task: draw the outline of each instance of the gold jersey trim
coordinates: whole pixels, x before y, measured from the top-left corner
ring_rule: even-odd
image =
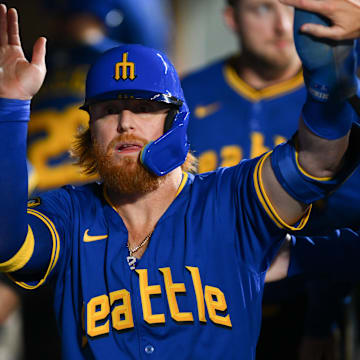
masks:
[[[184,172],[183,171],[183,176],[180,184],[176,194],[175,196],[177,197],[180,194],[184,187],[187,181],[188,177],[188,173]]]
[[[313,176],[307,172],[305,171],[307,170],[303,169],[299,162],[298,157],[298,151],[296,151],[295,154],[296,164],[301,173],[307,177],[314,180],[319,181],[329,181],[333,179],[332,177],[317,177]]]
[[[43,278],[35,285],[30,285],[24,282],[16,281],[13,277],[9,276],[15,283],[24,288],[30,290],[36,289],[44,283],[48,276],[55,266],[58,260],[59,255],[60,251],[60,239],[58,233],[54,224],[48,217],[38,211],[32,209],[28,209],[28,214],[35,216],[41,220],[48,228],[51,234],[53,245],[49,265],[45,274]]]
[[[230,64],[226,64],[223,69],[224,75],[225,80],[232,89],[240,95],[252,101],[258,101],[260,100],[278,96],[282,96],[286,93],[293,91],[300,87],[304,84],[303,79],[303,72],[299,71],[295,76],[290,79],[286,80],[274,85],[258,90],[252,87],[240,78],[236,71]]]
[[[34,242],[35,244],[33,232],[30,226],[28,224],[28,230],[26,238],[20,249],[18,251],[14,256],[5,262],[0,263],[0,271],[5,272],[13,272],[18,270],[25,266],[30,259],[33,253],[34,249]]]
[[[272,151],[263,155],[259,160],[255,168],[254,173],[254,182],[255,190],[257,194],[258,198],[262,205],[264,209],[276,225],[280,228],[295,231],[302,230],[307,223],[311,212],[312,205],[309,206],[305,213],[302,217],[300,222],[297,226],[293,226],[286,223],[278,214],[272,205],[266,193],[263,185],[262,176],[262,171],[263,165],[266,159],[271,155]]]

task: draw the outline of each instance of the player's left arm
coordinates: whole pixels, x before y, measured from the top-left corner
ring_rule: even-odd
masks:
[[[355,117],[355,113],[348,101],[357,92],[356,59],[353,41],[341,42],[328,42],[324,40],[316,40],[299,32],[301,25],[317,15],[296,10],[295,14],[294,35],[296,47],[303,64],[305,82],[308,94],[302,111],[297,135],[290,141],[284,145],[277,146],[271,156],[267,157],[262,166],[262,179],[264,190],[272,206],[283,221],[290,225],[297,223],[314,201],[318,200],[336,189],[351,173],[357,165],[359,160],[353,148],[358,135],[356,129],[352,132],[351,137],[353,146],[349,146],[350,133]]]

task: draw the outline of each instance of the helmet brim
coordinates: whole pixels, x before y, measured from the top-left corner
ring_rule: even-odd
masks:
[[[105,93],[90,99],[86,99],[84,104],[79,108],[83,110],[88,111],[90,105],[100,102],[111,100],[134,99],[144,100],[148,100],[160,102],[175,106],[179,108],[183,105],[183,101],[173,96],[166,94],[161,94],[153,92],[141,90],[124,90],[122,91],[116,91]]]

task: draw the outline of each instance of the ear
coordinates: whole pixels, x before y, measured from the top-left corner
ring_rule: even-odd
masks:
[[[229,28],[231,30],[234,32],[237,32],[237,25],[236,12],[233,6],[226,6],[223,11],[223,16],[226,24]]]

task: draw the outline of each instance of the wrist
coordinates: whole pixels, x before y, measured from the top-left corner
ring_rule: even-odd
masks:
[[[355,114],[350,104],[346,101],[342,101],[320,102],[313,99],[311,95],[308,95],[302,110],[302,118],[307,127],[317,136],[330,140],[334,140],[345,136],[351,128],[353,122],[355,118]]]
[[[31,101],[29,100],[10,99],[6,98],[0,98],[0,122],[12,122],[16,121],[25,122],[29,121],[30,117],[30,105]]]

